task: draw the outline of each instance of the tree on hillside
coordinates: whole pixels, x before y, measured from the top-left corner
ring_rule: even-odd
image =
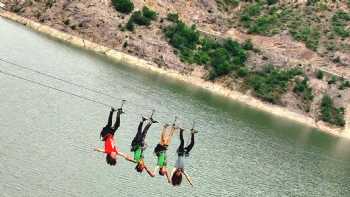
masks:
[[[133,11],[134,8],[134,4],[129,0],[112,0],[112,3],[116,10],[123,13],[127,14]]]

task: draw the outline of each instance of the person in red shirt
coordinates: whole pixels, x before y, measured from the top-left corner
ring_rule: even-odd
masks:
[[[95,147],[95,151],[105,153],[106,155],[106,160],[107,164],[112,165],[116,165],[116,159],[117,155],[119,155],[123,157],[127,160],[135,163],[135,161],[131,159],[131,157],[119,151],[119,149],[115,146],[114,135],[117,129],[119,128],[120,124],[120,115],[125,112],[123,112],[122,108],[118,108],[117,115],[115,124],[112,127],[112,122],[113,114],[115,110],[114,108],[111,108],[110,115],[109,113],[108,121],[107,125],[103,128],[100,134],[101,140],[104,141],[104,149],[96,148]]]

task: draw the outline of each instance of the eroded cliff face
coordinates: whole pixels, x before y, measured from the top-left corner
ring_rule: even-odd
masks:
[[[250,39],[258,50],[250,52],[246,64],[251,69],[260,69],[263,65],[270,64],[283,68],[299,66],[304,69],[305,73],[308,77],[315,97],[310,106],[310,110],[306,113],[303,102],[290,86],[288,92],[283,95],[280,104],[292,111],[303,114],[318,120],[320,110],[319,106],[324,93],[329,94],[333,99],[336,106],[345,107],[350,101],[350,89],[339,90],[338,86],[326,83],[332,76],[327,74],[324,80],[316,79],[315,70],[323,68],[337,75],[350,79],[350,54],[338,51],[331,57],[307,48],[304,43],[295,41],[288,31],[283,31],[272,36],[250,34],[236,22],[231,22],[239,20],[239,14],[249,2],[242,2],[234,6],[221,4],[219,0],[160,0],[156,1],[148,0],[134,0],[135,9],[141,10],[145,5],[159,13],[158,19],[149,26],[137,26],[133,32],[122,30],[130,16],[117,12],[113,7],[110,0],[58,0],[54,1],[50,0],[25,1],[17,0],[3,0],[8,10],[15,12],[20,15],[54,28],[133,55],[154,62],[160,67],[177,70],[184,74],[193,75],[204,78],[208,72],[203,66],[183,63],[175,53],[174,48],[168,44],[162,29],[170,23],[165,19],[168,13],[178,13],[180,18],[189,25],[195,24],[199,30],[206,34],[214,35],[217,39],[228,37],[241,42]],[[237,90],[249,95],[250,91],[241,86],[243,80],[225,76],[216,79],[217,82],[232,89]],[[280,3],[290,4],[290,6],[305,6],[306,1],[281,1]],[[346,5],[342,3],[333,5],[338,7],[329,9],[336,9]],[[332,61],[334,57],[340,57],[338,62]],[[343,42],[350,43],[349,38]]]

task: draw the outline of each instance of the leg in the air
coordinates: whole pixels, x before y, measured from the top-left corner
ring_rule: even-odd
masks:
[[[184,148],[184,144],[183,131],[185,130],[181,129],[180,130],[180,144],[177,150],[178,155],[183,155],[184,151],[185,152]]]
[[[166,134],[167,129],[169,126],[167,123],[165,126],[164,124],[160,137],[160,144],[163,145],[165,144],[166,137],[165,133]]]
[[[153,122],[149,122],[145,127],[143,130],[141,137],[142,144],[144,144],[145,138],[150,127],[151,127],[152,123]]]
[[[186,154],[187,156],[193,147],[194,145],[194,132],[192,132],[191,135],[191,140],[189,145],[185,148]]]
[[[164,132],[163,142],[165,145],[169,145],[171,143],[171,139],[176,130],[177,129],[173,126],[171,126],[167,128],[166,131],[167,132]]]
[[[112,121],[114,110],[115,112],[114,108],[111,108],[108,119],[108,123],[107,123],[106,127],[111,127],[112,125]]]
[[[146,119],[143,117],[142,116],[142,121],[140,121],[137,132],[132,142],[131,146],[134,146],[140,143],[142,139],[142,130],[143,124]]]
[[[113,136],[115,132],[120,126],[120,115],[123,113],[121,109],[118,109],[116,120],[112,129],[111,128],[111,133]]]

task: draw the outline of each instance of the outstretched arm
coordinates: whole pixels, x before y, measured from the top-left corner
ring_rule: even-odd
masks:
[[[118,156],[119,155],[123,157],[128,161],[135,163],[138,163],[130,157],[130,156],[125,154],[121,152],[118,152]]]
[[[105,153],[103,152],[105,152],[104,149],[96,148],[95,147],[94,151],[99,152]]]
[[[186,179],[193,188],[193,185],[190,177],[184,172],[183,173],[186,178]]]
[[[172,177],[173,175],[176,170],[176,168],[173,168],[173,169],[170,176]]]
[[[170,177],[168,172],[167,169],[165,173],[168,183],[171,183]]]
[[[154,177],[155,175],[155,173],[151,172],[149,168],[145,165],[144,167],[147,172],[149,175],[149,176]]]
[[[156,174],[159,169],[159,166],[157,165],[154,170],[153,174]]]

